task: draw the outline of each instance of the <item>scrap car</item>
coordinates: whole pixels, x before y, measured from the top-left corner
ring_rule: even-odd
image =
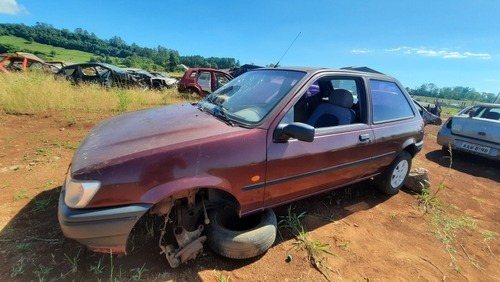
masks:
[[[191,68],[186,71],[181,79],[178,84],[178,88],[179,92],[190,93],[196,93],[202,97],[204,97],[226,84],[234,78],[231,75],[221,70],[214,69],[208,68]]]
[[[444,151],[451,149],[481,156],[489,159],[500,160],[500,104],[487,104],[485,103],[467,107],[446,121],[438,132],[437,139],[437,143],[443,146]]]
[[[150,87],[152,83],[149,76],[144,76],[110,64],[104,63],[91,62],[87,63],[74,64],[62,67],[56,74],[57,79],[61,77],[72,82],[73,84],[90,83],[95,83],[107,87],[138,87],[145,88]]]
[[[222,256],[238,259],[254,257],[262,254],[274,244],[278,222],[272,208],[364,180],[372,181],[379,190],[390,195],[398,193],[410,171],[412,159],[423,147],[424,122],[406,90],[395,78],[377,73],[351,70],[314,68],[262,68],[248,71],[225,84],[198,103],[185,103],[123,114],[104,121],[89,132],[75,153],[60,193],[58,215],[60,226],[65,236],[76,240],[97,252],[126,253],[130,232],[141,217],[147,215],[159,217],[161,224],[158,236],[159,248],[171,266],[176,267],[201,255],[205,244]]]
[[[4,73],[19,72],[26,72],[35,70],[37,71],[50,72],[54,72],[56,69],[56,67],[46,63],[41,59],[35,55],[28,53],[22,52],[18,52],[14,55],[10,54],[0,54],[0,71]]]
[[[166,73],[162,72],[155,71],[151,71],[150,73],[157,78],[162,80],[165,87],[170,88],[176,88],[179,81],[175,78],[172,77]]]

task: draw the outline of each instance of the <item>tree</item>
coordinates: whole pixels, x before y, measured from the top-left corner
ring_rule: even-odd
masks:
[[[176,70],[178,65],[180,64],[180,60],[178,54],[175,52],[170,52],[168,63],[168,70],[170,71],[174,71]]]

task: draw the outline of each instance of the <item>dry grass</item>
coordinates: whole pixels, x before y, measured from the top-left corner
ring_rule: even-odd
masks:
[[[70,82],[63,80],[57,80],[51,75],[40,73],[21,74],[17,73],[7,75],[0,73],[0,112],[15,114],[30,114],[39,112],[58,111],[97,112],[118,112],[131,111],[165,105],[196,101],[199,97],[181,94],[175,89],[168,89],[160,92],[140,89],[124,89],[118,88],[108,89],[95,85],[72,86]]]

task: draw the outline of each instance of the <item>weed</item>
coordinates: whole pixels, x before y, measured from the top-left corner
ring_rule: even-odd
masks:
[[[329,280],[330,280],[328,273],[323,270],[324,267],[322,263],[324,254],[336,255],[328,250],[329,244],[326,244],[314,239],[310,238],[310,234],[304,230],[304,228],[300,221],[305,216],[305,212],[303,212],[298,215],[291,213],[291,207],[289,207],[287,216],[280,216],[281,220],[278,222],[278,226],[283,227],[289,229],[296,239],[296,242],[293,243],[296,249],[306,250],[308,259],[311,264]]]
[[[61,141],[63,142],[59,142],[53,143],[53,145],[58,147],[59,148],[63,148],[72,150],[76,150],[78,148],[79,144],[77,143],[72,143],[68,141]]]
[[[40,282],[45,281],[47,276],[51,273],[49,272],[53,269],[50,267],[39,264],[38,269],[34,270],[33,272]]]
[[[56,181],[51,179],[44,183],[44,187],[47,188],[53,187],[55,185]]]
[[[142,277],[145,272],[148,271],[145,267],[145,264],[143,264],[143,266],[139,268],[134,268],[130,270],[132,273],[132,280],[136,281],[141,280],[142,280],[143,277]]]
[[[103,263],[103,257],[101,257],[98,261],[96,265],[91,265],[90,267],[90,271],[91,271],[95,274],[99,274],[103,273],[104,269],[105,269],[105,265]]]
[[[31,209],[31,212],[34,213],[46,211],[49,206],[51,202],[51,198],[46,198],[44,199],[35,199],[34,202],[35,206]]]
[[[27,189],[26,188],[22,188],[20,192],[19,190],[14,196],[15,201],[16,200],[20,200],[23,199],[28,198],[27,194],[25,193],[27,193]]]
[[[119,90],[118,92],[117,90],[118,102],[118,112],[126,112],[131,102],[131,98],[127,93],[127,92],[123,90]]]
[[[439,198],[436,196],[439,192],[446,188],[445,182],[450,173],[453,162],[453,153],[451,148],[451,144],[449,144],[448,149],[449,154],[449,158],[450,162],[446,172],[437,189],[432,195],[430,191],[431,187],[429,186],[425,186],[423,187],[421,195],[419,195],[419,202],[422,208],[425,213],[429,212],[430,210],[439,205]]]
[[[69,127],[76,125],[78,121],[78,119],[75,115],[70,113],[71,114],[67,114],[65,118],[66,118],[66,125]]]
[[[19,243],[16,245],[16,249],[21,252],[25,252],[29,250],[31,246],[31,243],[29,242],[21,242],[23,243]]]
[[[78,269],[78,265],[80,250],[82,249],[80,249],[75,257],[71,258],[69,258],[67,254],[64,254],[64,255],[66,259],[70,264],[71,268],[70,272],[72,273],[76,273]]]
[[[227,276],[227,277],[222,274],[222,272],[218,271],[217,270],[215,274],[216,280],[218,282],[228,282],[229,280],[229,276]]]
[[[456,217],[450,212],[450,208],[459,210],[451,205],[444,205],[436,194],[445,189],[445,182],[450,172],[452,164],[452,156],[451,143],[448,150],[450,162],[446,172],[437,189],[432,195],[429,186],[423,188],[421,196],[419,195],[418,200],[422,208],[424,213],[429,213],[432,217],[432,223],[436,226],[435,235],[444,245],[446,250],[450,254],[451,263],[457,273],[461,273],[462,269],[458,263],[455,256],[457,252],[453,245],[453,241],[456,236],[457,230],[461,228],[476,230],[477,226],[475,220],[468,216],[464,216]],[[481,269],[478,263],[471,259],[465,251],[465,248],[461,245],[462,248],[466,254],[469,262],[478,269]]]
[[[16,277],[24,274],[25,269],[23,268],[25,267],[24,258],[20,258],[17,262],[17,263],[12,266],[11,277]]]
[[[487,232],[483,232],[483,237],[486,239],[493,239],[494,237],[494,236],[493,232],[485,231]]]
[[[35,155],[40,156],[40,155],[45,156],[46,156],[52,151],[48,148],[40,148],[35,151]]]

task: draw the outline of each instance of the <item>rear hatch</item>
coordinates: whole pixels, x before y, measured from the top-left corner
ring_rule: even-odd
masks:
[[[452,133],[458,135],[464,136],[480,140],[495,143],[500,143],[500,121],[488,119],[474,117],[472,118],[467,115],[462,115],[453,117],[452,122]]]

